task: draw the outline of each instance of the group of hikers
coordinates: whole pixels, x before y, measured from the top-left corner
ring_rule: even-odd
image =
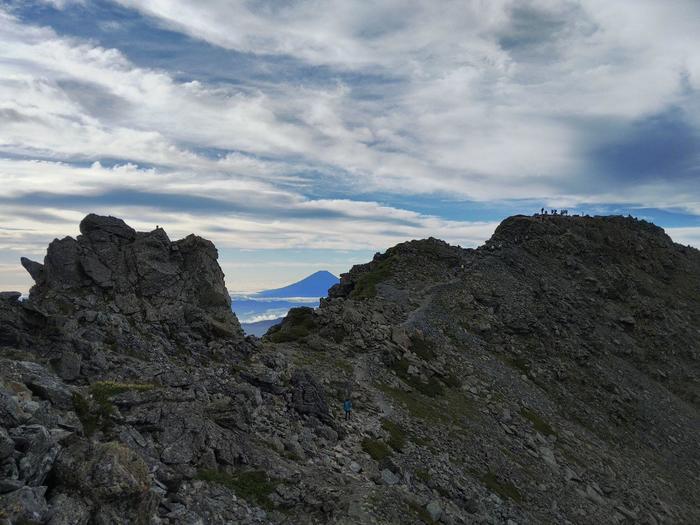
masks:
[[[567,209],[557,210],[559,209],[554,209],[548,210],[543,207],[544,208],[541,208],[540,214],[534,214],[537,215],[555,215],[568,216],[569,212]]]

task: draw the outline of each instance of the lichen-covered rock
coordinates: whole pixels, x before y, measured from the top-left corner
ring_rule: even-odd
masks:
[[[323,388],[308,370],[302,369],[297,369],[293,374],[291,378],[291,384],[293,385],[292,398],[292,404],[295,410],[301,414],[303,414],[317,417],[320,421],[330,421],[330,415]]]
[[[77,440],[62,451],[57,460],[54,472],[54,482],[61,491],[72,498],[85,498],[96,521],[103,520],[116,523],[148,523],[157,503],[150,490],[151,480],[147,466],[138,454],[129,448],[117,442],[99,443]]]
[[[90,520],[90,514],[88,505],[83,502],[81,498],[72,498],[64,494],[58,494],[51,499],[49,503],[50,509],[50,518],[46,525],[86,525]]]
[[[11,429],[9,433],[15,444],[15,448],[22,454],[18,462],[19,472],[19,479],[31,486],[39,486],[43,484],[59,452],[60,448],[53,437],[46,428],[40,425],[23,425]]]
[[[5,520],[4,522],[12,525],[17,524],[39,524],[44,523],[48,515],[48,507],[44,496],[46,491],[46,487],[22,487],[15,491],[6,494],[0,495],[0,520]]]

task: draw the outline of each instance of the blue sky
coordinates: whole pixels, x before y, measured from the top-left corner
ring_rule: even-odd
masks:
[[[0,5],[0,289],[26,290],[31,283],[17,262],[21,254],[40,259],[51,238],[77,234],[77,224],[87,212],[117,214],[139,229],[165,228],[173,239],[195,232],[216,242],[230,290],[245,291],[280,286],[323,268],[339,273],[398,242],[432,235],[466,247],[485,241],[502,218],[547,206],[594,214],[628,213],[657,222],[678,242],[700,246],[700,3],[694,1],[558,0],[363,1],[97,0],[9,0]]]

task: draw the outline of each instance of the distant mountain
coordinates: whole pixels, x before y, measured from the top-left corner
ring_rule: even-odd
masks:
[[[324,269],[316,272],[301,280],[285,287],[258,292],[254,297],[274,297],[278,298],[301,297],[313,297],[315,298],[326,297],[328,293],[328,289],[339,282],[339,278]]]
[[[271,326],[280,323],[290,308],[301,306],[308,306],[314,308],[319,305],[319,298],[327,296],[329,288],[338,283],[339,279],[328,271],[318,271],[297,282],[281,288],[266,290],[254,294],[232,295],[232,309],[236,314],[246,334],[260,336],[264,335]]]
[[[258,337],[262,337],[271,327],[276,325],[280,323],[285,317],[279,317],[279,318],[248,323],[241,323],[241,325],[247,335],[254,335]]]

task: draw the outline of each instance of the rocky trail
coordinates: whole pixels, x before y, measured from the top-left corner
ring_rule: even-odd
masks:
[[[313,524],[351,524],[700,523],[700,252],[675,244],[655,225],[625,217],[510,217],[484,246],[469,251],[432,238],[400,244],[344,275],[318,309],[296,308],[263,338],[245,337],[233,312],[213,243],[192,235],[173,242],[162,229],[138,233],[117,218],[88,215],[80,225],[81,236],[52,241],[43,262],[21,261],[36,282],[27,300],[12,292],[0,293],[0,523]],[[351,391],[352,417],[345,421],[341,404]]]

